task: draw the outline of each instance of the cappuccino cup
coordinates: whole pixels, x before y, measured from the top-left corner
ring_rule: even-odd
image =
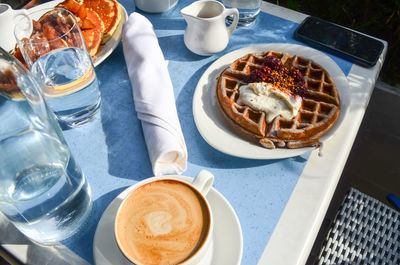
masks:
[[[205,197],[212,186],[214,175],[203,169],[190,183],[177,175],[173,175],[153,177],[142,181],[134,185],[132,190],[122,202],[117,212],[114,225],[115,237],[118,247],[127,260],[136,265],[165,264],[181,264],[188,265],[201,264],[210,265],[213,252],[213,217],[211,207]]]

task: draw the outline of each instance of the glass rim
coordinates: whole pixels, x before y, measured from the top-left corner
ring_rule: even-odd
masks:
[[[19,15],[23,17],[23,18],[18,19],[14,27],[14,36],[18,43],[28,44],[33,45],[42,45],[47,43],[51,43],[57,41],[61,39],[68,34],[76,27],[77,27],[80,33],[80,30],[77,23],[77,20],[74,14],[68,10],[64,8],[60,8],[54,7],[56,8],[45,8],[31,12],[25,15],[25,14]],[[23,39],[18,38],[16,32],[17,25],[25,18],[34,19],[31,17],[33,13],[34,14],[42,13],[38,19],[36,21],[42,16],[48,12],[53,10],[58,11],[65,12],[72,18],[74,23],[73,24],[68,30],[68,31],[64,33],[56,38],[51,40],[41,41],[33,41],[29,38],[28,37],[24,37]]]

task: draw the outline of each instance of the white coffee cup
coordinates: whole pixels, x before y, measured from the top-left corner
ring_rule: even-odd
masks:
[[[136,7],[143,11],[151,13],[159,13],[164,12],[172,8],[177,4],[178,0],[135,0],[135,3]]]
[[[16,40],[14,36],[14,26],[16,17],[23,14],[27,14],[27,10],[23,9],[19,10],[13,10],[8,4],[0,3],[0,37],[1,35],[0,42],[0,47],[7,51],[10,51],[15,48]]]
[[[198,264],[211,265],[213,250],[213,216],[211,208],[205,196],[212,187],[214,176],[206,170],[201,170],[191,183],[185,181],[180,175],[173,175],[153,177],[139,182],[133,186],[131,191],[122,202],[117,212],[114,225],[115,237],[120,250],[128,260],[134,264],[178,264],[191,265]]]

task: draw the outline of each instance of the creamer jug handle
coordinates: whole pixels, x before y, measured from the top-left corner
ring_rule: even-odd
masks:
[[[231,36],[235,29],[236,29],[238,22],[239,17],[239,13],[237,8],[228,8],[230,9],[225,9],[224,14],[224,19],[228,16],[233,15],[234,17],[234,19],[231,25],[227,28],[229,36]]]
[[[27,16],[28,15],[28,11],[25,9],[18,9],[14,10],[13,18],[15,23],[16,18],[17,20],[19,16],[23,15]]]

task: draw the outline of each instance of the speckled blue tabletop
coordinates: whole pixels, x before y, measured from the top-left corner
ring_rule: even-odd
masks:
[[[178,11],[192,1],[180,0],[176,7],[162,14],[151,14],[143,13],[153,24],[165,57],[169,62],[168,68],[173,82],[178,113],[188,150],[188,168],[182,175],[194,176],[202,169],[207,169],[215,175],[214,187],[227,198],[235,210],[241,223],[244,244],[242,264],[251,265],[257,263],[306,164],[309,154],[286,159],[274,160],[251,160],[229,156],[214,149],[205,142],[197,130],[192,113],[192,98],[198,80],[211,63],[226,53],[237,49],[255,44],[276,42],[299,43],[293,39],[293,33],[298,24],[261,12],[255,23],[249,27],[239,28],[234,32],[226,49],[219,54],[207,57],[198,56],[190,52],[184,45],[183,38],[186,22]],[[78,255],[93,264],[93,239],[98,222],[106,208],[116,196],[129,186],[145,178],[152,176],[152,171],[140,123],[136,116],[132,95],[132,90],[123,55],[122,44],[100,65],[95,69],[101,84],[101,111],[96,120],[80,128],[64,131],[65,136],[76,159],[83,170],[91,187],[94,201],[93,212],[89,222],[80,234],[63,243]],[[352,63],[331,56],[347,76]],[[133,0],[119,0],[130,15],[135,9]]]

